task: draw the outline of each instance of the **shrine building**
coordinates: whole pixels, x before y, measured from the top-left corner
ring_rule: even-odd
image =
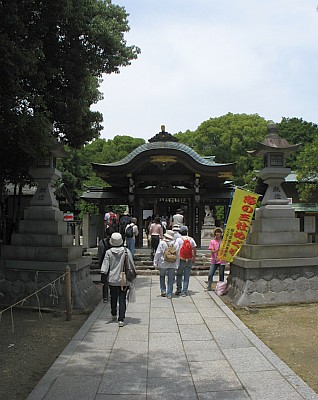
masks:
[[[179,142],[177,138],[166,131],[163,125],[160,132],[119,161],[107,164],[92,163],[93,170],[110,186],[103,188],[91,188],[82,195],[82,199],[98,204],[101,221],[108,206],[116,209],[116,205],[128,205],[130,215],[137,217],[139,232],[143,232],[144,223],[148,216],[156,215],[170,217],[175,214],[177,209],[182,209],[186,224],[189,228],[189,233],[195,240],[198,246],[201,247],[201,233],[207,207],[215,213],[216,207],[223,207],[223,216],[227,214],[233,188],[231,178],[236,163],[219,164],[214,161],[214,156],[202,157],[188,146]],[[136,247],[143,247],[143,236],[141,233],[136,239]],[[215,223],[221,227],[224,221],[218,219]]]

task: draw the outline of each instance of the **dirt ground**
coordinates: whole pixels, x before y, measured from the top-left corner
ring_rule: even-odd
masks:
[[[243,321],[248,328],[252,331],[276,354],[299,376],[318,394],[318,303],[313,304],[308,304],[260,308],[249,310],[244,309],[236,310],[230,307],[235,314]]]
[[[88,317],[88,314],[79,314],[73,313],[71,321],[66,321],[65,314],[60,312],[42,312],[39,318],[39,311],[21,310],[13,309],[14,334],[12,331],[12,320],[10,311],[4,312],[1,317],[0,324],[0,399],[17,400],[25,400],[39,381],[63,350]]]
[[[38,312],[22,310],[18,311],[14,310],[13,314],[15,330],[12,334],[12,322],[10,312],[3,313],[0,323],[0,399],[25,400],[35,386],[69,342],[87,318],[88,314],[73,314],[72,321],[65,321],[65,314],[59,313],[43,313],[40,319]],[[235,310],[229,305],[234,312],[258,337],[282,359],[314,390],[318,393],[318,304],[308,304],[265,308],[249,310]]]

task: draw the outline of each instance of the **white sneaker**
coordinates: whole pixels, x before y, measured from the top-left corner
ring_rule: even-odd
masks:
[[[119,321],[118,324],[119,327],[123,327],[124,326],[124,322],[123,321]]]

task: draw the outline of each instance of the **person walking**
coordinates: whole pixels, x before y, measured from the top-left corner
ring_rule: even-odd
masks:
[[[185,219],[184,217],[182,208],[178,208],[180,209],[177,209],[175,214],[172,216],[171,220],[171,224],[173,225],[177,224],[181,226],[184,225],[185,225]]]
[[[104,214],[104,230],[106,230],[108,226],[110,226],[116,231],[118,231],[118,216],[115,212],[114,213],[112,208],[108,208],[110,209]]]
[[[126,245],[132,254],[132,256],[134,256],[135,248],[135,242],[136,236],[140,235],[139,234],[138,226],[136,225],[137,223],[137,218],[133,217],[131,219],[131,223],[128,224],[125,229],[125,235]]]
[[[123,240],[124,242],[125,240],[125,230],[127,225],[131,223],[131,217],[127,210],[125,211],[123,215],[120,217],[119,222],[119,233],[121,233]]]
[[[163,228],[160,221],[160,217],[156,216],[153,223],[151,224],[149,229],[149,233],[151,237],[151,257],[153,261],[160,239],[164,238],[163,237]]]
[[[209,247],[209,249],[211,252],[211,265],[208,277],[208,284],[206,289],[204,290],[208,291],[211,291],[212,289],[213,276],[217,269],[219,269],[219,281],[225,282],[224,281],[225,263],[225,261],[219,259],[218,256],[218,252],[222,242],[222,236],[223,232],[222,228],[219,227],[215,228],[214,233],[215,238],[211,240]]]
[[[129,259],[128,262],[134,266],[133,258],[131,252],[123,246],[123,242],[121,234],[119,232],[115,232],[111,235],[110,242],[111,248],[107,250],[101,268],[101,273],[108,275],[108,282],[110,290],[111,302],[111,312],[114,322],[117,318],[117,306],[119,301],[118,326],[123,328],[126,311],[126,301],[127,291],[131,283],[123,278],[122,274],[126,255]]]
[[[176,242],[179,248],[179,257],[180,259],[176,274],[177,278],[177,288],[175,293],[176,295],[187,296],[188,292],[189,283],[191,272],[192,267],[195,262],[196,256],[196,251],[197,245],[194,239],[188,235],[188,227],[184,225],[180,227],[180,231],[181,237],[177,238]]]
[[[160,272],[160,284],[161,296],[170,299],[172,298],[174,278],[176,269],[178,265],[179,261],[179,250],[178,246],[175,242],[174,237],[174,232],[171,230],[167,230],[159,244],[156,251],[153,264],[155,268],[159,268]],[[175,254],[170,259],[167,255],[169,248],[173,249],[172,250],[171,254]],[[166,275],[168,281],[166,286]]]
[[[176,224],[174,224],[172,229],[174,233],[174,238],[175,240],[180,237],[181,237],[180,230],[180,225]]]
[[[109,242],[111,236],[114,231],[113,227],[109,226],[106,229],[105,234],[105,238],[101,239],[98,244],[97,259],[98,257],[99,268],[101,269],[102,264],[107,250],[111,247]],[[104,303],[107,303],[109,298],[109,287],[107,279],[107,276],[103,273],[101,273],[101,282],[103,285],[102,294]]]

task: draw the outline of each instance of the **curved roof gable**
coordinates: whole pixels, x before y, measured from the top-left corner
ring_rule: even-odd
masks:
[[[146,143],[133,150],[131,153],[119,161],[107,164],[98,164],[94,163],[94,165],[114,166],[118,166],[125,165],[131,162],[138,155],[148,151],[161,149],[170,150],[175,150],[180,151],[186,154],[192,158],[198,163],[202,165],[208,166],[212,166],[233,165],[232,163],[228,164],[221,164],[214,162],[214,157],[202,157],[196,152],[188,146],[184,144],[176,142],[166,141],[168,142],[158,142]]]
[[[214,161],[214,156],[202,157],[195,151],[188,146],[179,142],[177,138],[164,131],[164,125],[161,132],[144,144],[133,150],[129,155],[118,161],[106,164],[96,163],[92,163],[93,168],[97,174],[109,184],[116,187],[127,185],[127,178],[128,174],[135,174],[139,175],[140,185],[146,186],[152,184],[156,181],[169,180],[171,184],[178,185],[183,184],[184,186],[193,187],[193,181],[195,174],[200,174],[202,179],[205,177],[212,185],[212,181],[224,181],[223,177],[232,175],[236,163],[221,164]]]

